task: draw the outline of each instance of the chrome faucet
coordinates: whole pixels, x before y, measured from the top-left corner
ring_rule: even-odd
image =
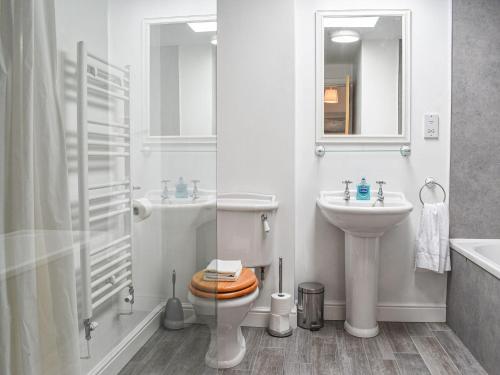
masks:
[[[382,205],[384,202],[384,198],[383,185],[387,183],[386,182],[381,180],[375,182],[379,185],[379,187],[377,195],[377,199],[374,203],[374,205],[378,202],[380,202]]]
[[[200,181],[201,180],[192,180],[193,185],[192,198],[193,201],[199,198],[200,196],[200,195],[197,183],[198,184]]]
[[[346,187],[344,193],[344,200],[349,202],[350,198],[349,184],[353,183],[352,182],[351,180],[345,180],[341,182],[346,185]]]
[[[161,181],[163,185],[163,190],[161,194],[162,201],[163,200],[169,199],[168,183],[171,181],[167,179]]]

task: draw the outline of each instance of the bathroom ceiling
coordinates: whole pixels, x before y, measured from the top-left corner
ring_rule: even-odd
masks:
[[[160,45],[166,46],[173,45],[180,45],[199,44],[210,43],[211,39],[217,32],[195,32],[185,23],[179,23],[177,24],[165,24],[153,25],[151,28],[151,46]]]
[[[325,42],[325,64],[336,63],[351,63],[355,60],[360,48],[360,42],[350,43],[335,43],[330,41],[330,32],[337,30],[354,30],[360,34],[361,40],[388,39],[402,38],[402,25],[400,17],[396,17],[384,16],[385,17],[380,17],[375,27],[370,27],[330,28],[325,28],[325,34],[324,38]]]

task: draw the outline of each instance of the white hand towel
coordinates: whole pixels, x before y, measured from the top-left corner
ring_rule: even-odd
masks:
[[[237,281],[241,274],[241,270],[240,270],[233,275],[227,274],[220,274],[209,272],[205,272],[202,278],[206,281]]]
[[[434,204],[424,204],[421,216],[419,229],[417,233],[415,251],[415,267],[418,268],[428,269],[438,273],[442,273],[451,270],[449,243],[449,217],[448,208],[445,203],[438,203]]]
[[[237,272],[241,272],[242,266],[241,260],[225,260],[213,259],[206,268],[204,273],[213,273],[221,275],[230,275],[234,276]]]

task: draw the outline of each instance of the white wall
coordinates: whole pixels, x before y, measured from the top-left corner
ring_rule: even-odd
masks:
[[[326,64],[324,67],[324,71],[325,81],[327,84],[329,79],[334,79],[332,80],[341,81],[338,83],[345,83],[345,79],[347,75],[350,75],[352,80],[354,71],[352,64]]]
[[[204,45],[199,44],[172,46],[162,46],[151,43],[150,52],[150,103],[150,129],[151,135],[160,136],[194,136],[213,135],[213,127],[215,103],[214,90],[214,59],[213,46],[208,43]],[[153,35],[158,32],[151,32],[151,39],[153,42]],[[159,28],[153,28],[152,31],[159,31]]]
[[[159,59],[157,63],[160,69],[159,74],[155,75],[157,72],[151,70],[150,75],[155,78],[150,80],[150,97],[151,103],[150,116],[155,112],[160,112],[158,128],[159,126],[159,131],[153,134],[153,121],[150,117],[151,125],[151,135],[179,135],[181,127],[180,98],[179,56],[180,52],[178,46],[161,46]],[[158,100],[158,107],[152,107],[153,100]],[[153,82],[160,81],[160,86],[158,89]]]
[[[420,319],[444,318],[446,277],[429,273],[413,273],[413,240],[419,214],[418,191],[426,176],[435,176],[446,188],[448,184],[450,87],[450,4],[449,0],[431,1],[382,1],[380,7],[411,9],[413,26],[412,47],[412,156],[406,160],[397,153],[331,153],[319,160],[314,153],[314,89],[314,12],[319,9],[332,9],[332,2],[323,0],[272,1],[218,0],[219,33],[218,37],[218,135],[217,177],[218,191],[251,191],[277,194],[280,204],[274,227],[276,238],[275,260],[281,255],[285,261],[284,287],[287,292],[295,291],[293,261],[295,265],[296,283],[315,279],[326,284],[327,318],[341,318],[344,295],[344,277],[343,234],[324,220],[314,204],[318,193],[322,189],[342,189],[340,181],[347,177],[356,180],[363,174],[371,181],[382,178],[388,181],[387,190],[403,191],[416,207],[410,218],[399,227],[388,232],[381,242],[380,304],[390,306],[384,311],[397,312],[392,318],[408,319],[409,307],[417,307]],[[110,1],[111,51],[115,59],[132,65],[132,119],[137,135],[143,135],[141,109],[142,88],[141,73],[141,22],[144,17],[172,16],[215,13],[215,4],[201,1],[180,2],[148,1]],[[215,181],[213,153],[175,153],[161,152],[142,153],[138,144],[134,149],[136,178],[146,190],[158,187],[160,178],[182,175],[186,178],[201,174],[202,180]],[[441,137],[439,141],[424,141],[422,129],[422,117],[425,112],[440,113]],[[277,288],[277,262],[269,268],[257,305],[258,309],[269,307],[270,293]],[[335,8],[373,8],[370,1],[336,1]]]
[[[179,50],[180,111],[181,129],[181,134],[185,136],[189,136],[212,135],[212,127],[214,105],[213,90],[213,67],[214,61],[212,51],[214,47],[210,44],[205,45],[180,45]]]
[[[144,123],[143,100],[146,89],[143,76],[143,20],[149,18],[177,17],[197,15],[212,15],[216,13],[216,2],[211,0],[175,0],[171,1],[157,0],[109,0],[109,23],[110,57],[114,62],[124,65],[131,64],[131,121],[133,132],[132,148],[133,176],[134,185],[139,185],[142,189],[135,192],[135,197],[141,197],[151,190],[161,189],[161,180],[166,179],[172,180],[170,187],[171,192],[180,175],[191,185],[190,179],[199,179],[201,188],[215,189],[216,157],[215,152],[206,152],[174,151],[160,145],[145,148],[143,142],[148,124]],[[134,225],[135,247],[134,265],[137,299],[136,304],[151,308],[171,295],[170,280],[170,272],[176,267],[178,279],[178,297],[187,302],[186,285],[198,267],[197,258],[197,250],[215,255],[215,244],[209,241],[204,248],[195,248],[201,240],[182,241],[176,239],[186,233],[180,229],[174,242],[170,236],[169,230],[176,224],[187,230],[194,231],[188,224],[190,218],[183,218],[182,215],[169,212],[165,217],[159,211],[155,211],[150,218]],[[211,233],[215,236],[215,228],[207,229],[209,239]],[[215,223],[215,212],[213,218]]]
[[[399,92],[398,88],[399,68],[399,40],[374,40],[362,40],[360,55],[361,76],[360,81],[364,83],[358,87],[358,94],[363,105],[356,108],[357,113],[364,120],[363,135],[393,135],[398,133],[398,98]]]
[[[294,233],[294,119],[294,53],[293,2],[286,0],[218,0],[218,6],[217,107],[218,124],[217,182],[218,192],[244,191],[276,194],[280,203],[273,227],[277,244],[274,255],[275,262],[269,267],[256,306],[266,308],[270,305],[270,294],[278,288],[278,256],[284,256],[284,291],[293,293]]]
[[[175,0],[171,1],[157,0],[109,0],[109,6],[110,50],[110,56],[115,61],[131,65],[131,121],[134,133],[133,145],[134,179],[142,189],[136,195],[141,196],[148,190],[161,188],[161,180],[167,178],[175,181],[181,174],[186,180],[200,179],[202,188],[215,188],[215,152],[168,152],[162,147],[152,147],[152,151],[144,152],[142,139],[147,135],[146,129],[148,124],[144,124],[143,109],[145,90],[142,67],[143,61],[143,47],[142,42],[143,36],[142,23],[145,18],[178,17],[194,15],[211,15],[216,14],[216,5],[215,0]]]
[[[361,47],[358,52],[356,57],[356,61],[354,65],[355,75],[356,76],[355,81],[354,104],[354,108],[362,108],[362,95],[360,95],[363,89],[362,70]],[[356,134],[361,134],[363,130],[362,129],[362,111],[357,111],[354,116],[353,133]]]
[[[412,155],[407,159],[400,156],[398,152],[341,152],[329,153],[320,159],[314,153],[315,127],[315,33],[314,14],[316,10],[349,9],[374,9],[373,1],[359,1],[297,0],[296,5],[295,20],[296,50],[296,75],[295,180],[296,184],[295,205],[295,237],[296,283],[311,280],[322,282],[326,285],[327,318],[341,318],[343,313],[344,294],[344,234],[326,222],[317,208],[315,200],[320,190],[342,189],[341,180],[349,178],[357,182],[363,174],[371,184],[378,179],[387,180],[386,191],[402,191],[415,207],[408,220],[385,234],[381,241],[381,260],[379,282],[379,306],[386,306],[381,317],[386,319],[419,320],[445,319],[446,276],[423,272],[413,272],[413,242],[420,212],[418,191],[427,176],[433,176],[448,189],[449,176],[450,98],[451,49],[450,42],[451,0],[385,0],[377,2],[376,7],[391,9],[410,9],[412,13],[412,38],[411,109]],[[423,140],[423,115],[427,112],[440,113],[440,140],[434,141]],[[284,142],[279,142],[280,151],[287,147]]]

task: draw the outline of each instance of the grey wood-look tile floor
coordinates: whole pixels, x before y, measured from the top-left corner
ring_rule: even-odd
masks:
[[[269,336],[263,328],[242,327],[248,350],[244,359],[236,368],[216,371],[205,366],[204,357],[210,340],[208,327],[200,325],[193,325],[181,331],[166,331],[160,328],[132,359],[120,373],[120,375],[156,374],[189,375],[263,375],[283,374],[287,375],[386,374],[487,374],[455,334],[444,323],[416,323],[384,322],[380,323],[381,332],[376,338],[362,339],[351,336],[344,331],[342,321],[327,321],[320,331],[313,332],[297,328],[289,338],[276,338]]]

